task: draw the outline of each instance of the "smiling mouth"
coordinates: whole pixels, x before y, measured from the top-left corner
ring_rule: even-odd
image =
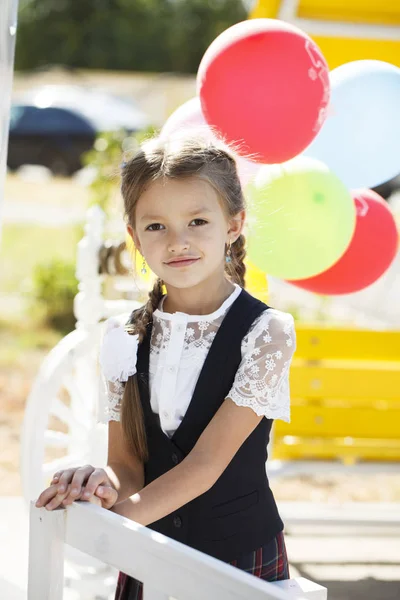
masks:
[[[198,258],[191,258],[189,259],[184,259],[167,263],[165,263],[167,266],[172,267],[177,267],[188,266],[198,261],[200,259]]]

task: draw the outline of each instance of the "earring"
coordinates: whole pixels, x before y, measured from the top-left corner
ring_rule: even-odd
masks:
[[[227,263],[228,263],[232,262],[231,253],[231,242],[230,242],[226,252],[225,261]]]
[[[143,261],[141,271],[142,274],[145,275],[147,273],[146,262],[144,257],[143,256]]]

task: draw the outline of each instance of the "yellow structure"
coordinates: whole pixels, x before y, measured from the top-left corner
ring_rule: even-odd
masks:
[[[362,461],[400,461],[400,331],[385,332],[321,328],[297,324],[297,349],[291,371],[291,391],[292,401],[291,424],[279,420],[274,423],[274,441],[272,447],[272,458],[281,460],[320,459],[338,459],[347,464]],[[350,61],[362,59],[375,59],[389,62],[400,67],[400,0],[300,0],[296,3],[279,0],[258,0],[249,18],[280,18],[292,23],[310,35],[319,46],[331,69]]]
[[[298,26],[311,36],[319,46],[327,61],[331,70],[341,64],[355,60],[364,59],[375,59],[389,62],[400,67],[400,0],[299,0],[295,17],[299,19]],[[249,18],[278,18],[282,7],[282,0],[258,0]],[[318,21],[327,24],[336,25],[334,35],[314,34],[318,27],[312,25]],[[383,27],[375,35],[369,26],[391,26],[391,30],[386,35]],[[345,34],[340,35],[340,23],[344,24]]]
[[[297,324],[297,348],[291,371],[291,391],[292,401],[291,424],[276,420],[274,428],[273,458],[285,460],[308,459],[338,459],[348,464],[358,461],[383,460],[400,461],[400,331],[378,331],[320,328]]]

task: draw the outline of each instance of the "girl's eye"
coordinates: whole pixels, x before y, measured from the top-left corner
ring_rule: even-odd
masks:
[[[195,219],[191,222],[194,223],[196,223],[198,225],[202,225],[207,224],[207,221],[203,220],[205,219],[197,218],[199,219]]]
[[[150,225],[144,230],[149,231],[158,231],[160,227],[162,227],[163,226],[159,223],[155,223]]]

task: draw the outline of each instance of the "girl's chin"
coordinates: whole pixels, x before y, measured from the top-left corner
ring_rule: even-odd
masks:
[[[186,277],[179,277],[164,279],[163,280],[166,286],[170,286],[179,289],[186,289],[194,287],[201,284],[203,280],[193,279],[195,278],[190,278]]]
[[[174,288],[179,290],[183,290],[193,288],[197,288],[200,295],[206,297],[210,287],[210,277],[187,277],[179,277],[164,279],[163,280],[167,288]]]

